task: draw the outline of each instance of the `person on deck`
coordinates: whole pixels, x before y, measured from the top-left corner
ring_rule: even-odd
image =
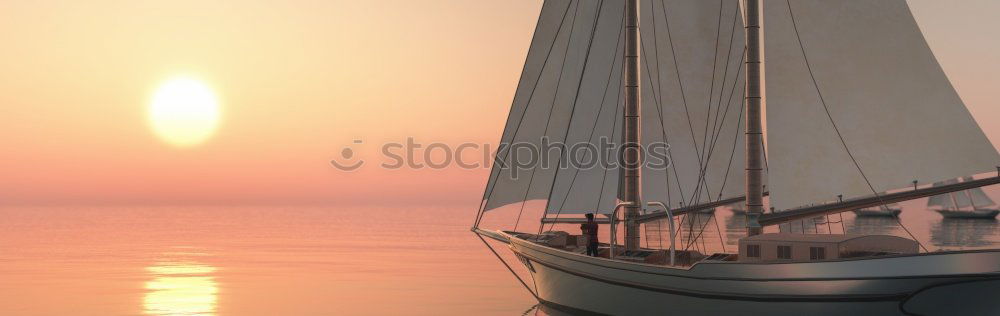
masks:
[[[581,225],[582,234],[587,243],[587,247],[586,252],[588,256],[598,256],[598,223],[594,221],[594,215],[595,214],[591,213],[586,214],[587,222]]]

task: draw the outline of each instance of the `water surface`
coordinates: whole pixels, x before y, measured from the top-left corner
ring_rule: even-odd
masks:
[[[469,230],[475,211],[463,208],[424,207],[412,208],[361,207],[0,207],[0,315],[469,315],[539,315],[559,313],[534,307],[535,301]],[[941,250],[996,248],[1000,243],[997,221],[967,220],[945,220],[916,202],[903,203],[902,223],[930,251]],[[744,235],[744,219],[723,208],[714,215],[705,215],[684,224],[688,227],[705,227],[701,239],[694,243],[682,234],[683,245],[707,252],[736,250],[737,239]],[[893,218],[857,218],[846,212],[841,223],[813,224],[806,231],[890,234],[909,236]],[[494,244],[498,252],[523,272],[503,246]],[[578,233],[575,225],[562,225],[554,228]]]
[[[0,210],[0,315],[387,315],[432,315],[451,314],[520,315],[536,303],[469,231],[475,210],[447,208],[222,207],[112,207],[108,208],[8,207]]]

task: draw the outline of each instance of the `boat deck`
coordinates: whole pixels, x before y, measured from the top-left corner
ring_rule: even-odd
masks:
[[[571,235],[561,232],[550,232],[542,235],[523,233],[517,233],[513,236],[551,248],[579,254],[586,254],[586,246],[580,235]],[[622,245],[616,245],[614,260],[665,266],[670,264],[669,250],[644,248],[634,251],[626,251]],[[736,261],[738,254],[718,253],[709,256],[693,250],[675,250],[675,266],[690,266],[698,262],[707,260],[716,261]],[[607,243],[599,243],[597,257],[609,259],[611,252],[611,245]]]

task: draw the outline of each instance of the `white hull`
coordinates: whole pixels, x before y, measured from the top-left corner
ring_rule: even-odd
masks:
[[[682,315],[732,313],[736,315],[760,314],[773,315],[902,315],[908,313],[927,315],[947,314],[949,307],[961,306],[963,314],[979,314],[1000,315],[1000,303],[990,296],[1000,289],[1000,251],[959,252],[806,263],[753,263],[721,262],[699,263],[689,268],[676,268],[624,262],[590,257],[546,247],[507,235],[511,249],[528,263],[539,300],[553,307],[577,314],[583,313],[625,315],[677,314]]]
[[[1000,214],[1000,211],[996,210],[978,210],[973,211],[942,210],[937,210],[943,217],[948,218],[975,219],[995,219],[998,214]]]

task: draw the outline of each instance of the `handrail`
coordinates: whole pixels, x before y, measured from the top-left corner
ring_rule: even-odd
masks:
[[[666,212],[669,225],[670,243],[670,266],[675,266],[675,230],[672,211],[663,203],[658,201],[647,202],[647,205],[660,206]]]
[[[617,234],[616,230],[618,213],[620,209],[626,206],[631,206],[635,203],[629,202],[622,202],[617,205],[611,214],[610,221],[610,232],[609,255],[609,259],[614,259],[615,251],[615,246],[617,239]]]

